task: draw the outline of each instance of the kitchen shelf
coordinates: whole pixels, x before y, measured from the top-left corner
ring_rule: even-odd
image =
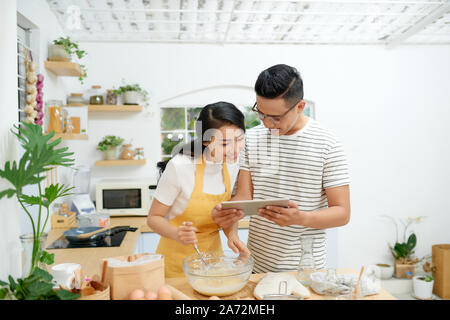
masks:
[[[67,104],[66,107],[71,107],[88,106],[88,111],[91,112],[138,112],[142,111],[143,107],[139,105],[98,105],[76,104]]]
[[[88,135],[86,134],[78,134],[60,133],[55,133],[54,137],[51,139],[54,140],[58,138],[62,138],[62,140],[88,140]]]
[[[46,69],[58,76],[62,76],[79,77],[83,75],[83,72],[80,67],[79,64],[73,62],[53,61],[45,61],[44,65]]]
[[[95,162],[95,166],[133,166],[144,165],[146,164],[146,160],[144,159],[140,159],[138,160],[100,160]]]

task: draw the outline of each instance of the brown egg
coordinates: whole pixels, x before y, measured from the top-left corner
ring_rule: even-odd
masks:
[[[143,290],[139,289],[136,289],[132,291],[129,297],[131,301],[132,300],[139,300],[144,299],[145,294]]]
[[[173,299],[171,290],[170,289],[170,288],[164,285],[159,288],[157,293],[158,297],[158,300],[171,300]]]
[[[157,295],[156,293],[152,291],[149,291],[145,293],[144,299],[147,300],[157,300]]]

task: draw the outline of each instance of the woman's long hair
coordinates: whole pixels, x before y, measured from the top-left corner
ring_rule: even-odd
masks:
[[[218,129],[225,125],[234,125],[241,129],[245,132],[245,125],[244,116],[240,110],[237,107],[230,103],[222,101],[206,105],[200,112],[195,124],[196,134],[197,138],[189,143],[174,148],[172,152],[172,156],[178,153],[181,154],[185,154],[195,158],[204,153],[206,147],[203,142],[211,140],[207,137],[204,136],[206,132],[211,129]],[[169,160],[158,162],[157,165],[161,175],[164,171],[166,166],[170,159]]]

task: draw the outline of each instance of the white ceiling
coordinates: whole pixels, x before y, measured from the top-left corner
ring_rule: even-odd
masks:
[[[117,41],[179,43],[263,43],[280,44],[380,44],[392,46],[403,44],[450,44],[450,0],[412,0],[408,1],[396,0],[346,0],[281,1],[207,0],[46,0],[50,6],[64,30],[73,40],[97,42],[108,41]]]

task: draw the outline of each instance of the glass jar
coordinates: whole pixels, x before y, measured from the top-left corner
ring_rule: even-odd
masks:
[[[91,94],[89,102],[92,105],[103,105],[104,103],[103,97],[100,90],[102,86],[98,85],[93,85],[92,87]]]
[[[144,159],[144,150],[141,146],[140,148],[136,148],[135,158],[136,160],[140,160]]]
[[[106,100],[106,104],[109,105],[116,105],[117,103],[117,96],[114,92],[114,90],[110,89],[111,90],[107,90]]]
[[[81,93],[71,93],[71,96],[67,98],[67,104],[70,105],[85,105],[86,103],[83,98],[83,94]]]
[[[301,257],[299,263],[297,274],[297,278],[304,286],[309,286],[311,282],[310,274],[316,271],[316,267],[315,262],[313,255],[313,250],[314,236],[308,236],[304,235],[300,237],[301,243]]]
[[[131,150],[132,145],[130,144],[125,144],[122,146],[121,159],[124,160],[132,160],[134,157],[134,153],[132,149]]]
[[[33,234],[32,233],[28,234],[24,234],[19,237],[24,251],[24,262],[22,272],[22,277],[28,277],[34,268],[38,267],[42,269],[46,269],[45,265],[39,261],[40,254],[45,248],[45,244],[47,240],[47,233],[43,233],[35,239]]]
[[[56,100],[50,100],[46,102],[47,116],[47,133],[49,133],[53,131],[56,133],[62,133],[63,131],[63,121],[62,110],[61,106],[63,105],[62,101]]]

